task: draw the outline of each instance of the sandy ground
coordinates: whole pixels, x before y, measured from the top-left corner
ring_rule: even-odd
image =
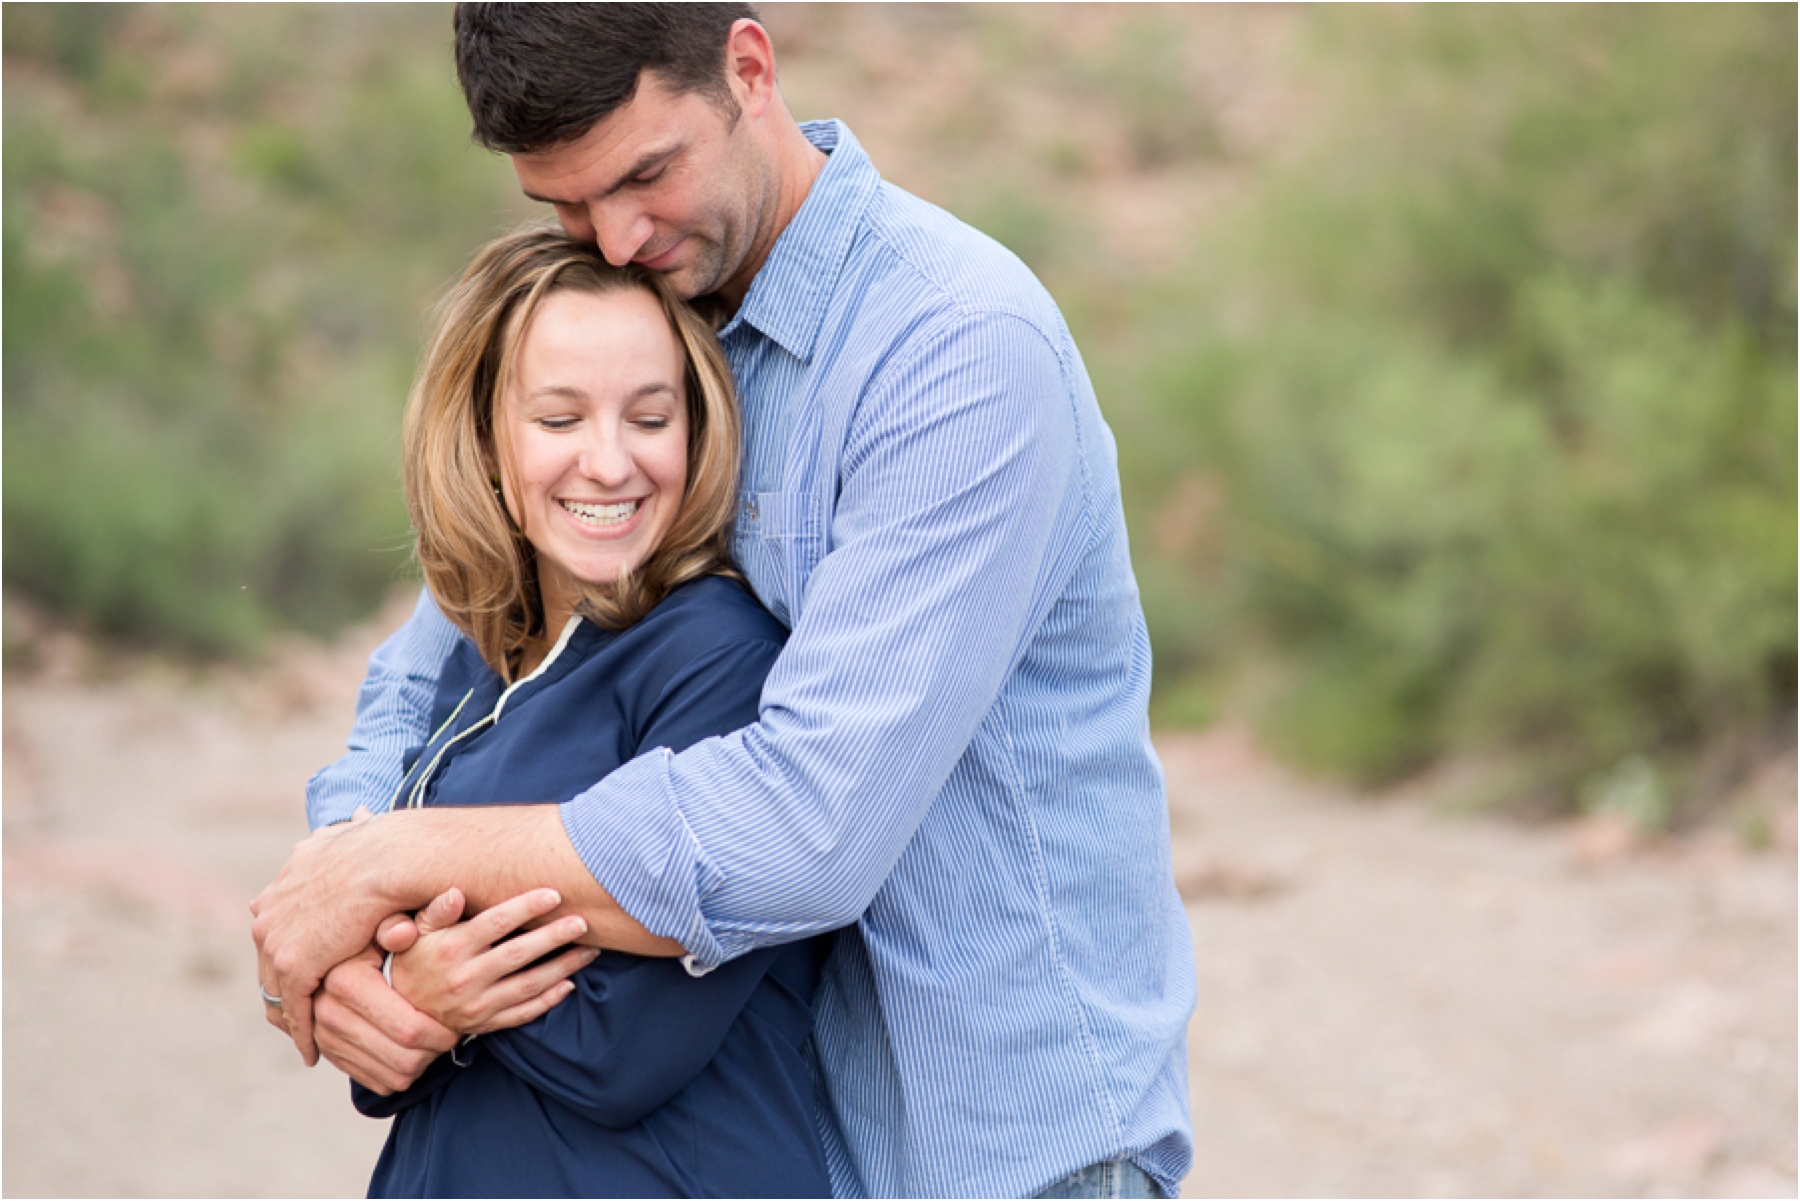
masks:
[[[1163,740],[1178,865],[1200,964],[1200,1005],[1189,1034],[1197,1161],[1189,1195],[1796,1195],[1796,876],[1789,821],[1771,852],[1750,855],[1719,834],[1658,848],[1628,850],[1606,829],[1441,818],[1420,798],[1356,801],[1281,773],[1231,729]],[[260,1017],[245,904],[304,831],[299,795],[306,775],[338,750],[370,632],[331,648],[291,646],[263,673],[200,678],[148,665],[97,682],[76,646],[51,642],[34,668],[9,672],[4,687],[4,1191],[6,1195],[360,1195],[385,1130],[350,1110],[345,1082],[328,1067],[309,1071]],[[1793,809],[1791,762],[1763,781]]]

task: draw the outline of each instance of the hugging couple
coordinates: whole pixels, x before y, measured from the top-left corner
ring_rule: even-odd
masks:
[[[884,181],[841,122],[795,123],[779,94],[770,38],[748,5],[460,5],[455,15],[457,68],[480,143],[509,156],[527,195],[552,205],[562,228],[518,231],[483,248],[443,304],[404,418],[405,485],[427,587],[412,618],[372,657],[347,755],[308,786],[309,837],[252,906],[266,1012],[312,1063],[320,1053],[352,1076],[357,1107],[395,1120],[370,1187],[373,1195],[1173,1196],[1191,1161],[1184,1037],[1196,993],[1188,923],[1173,884],[1162,776],[1148,733],[1149,649],[1126,541],[1112,439],[1057,307],[1025,266],[988,238]]]

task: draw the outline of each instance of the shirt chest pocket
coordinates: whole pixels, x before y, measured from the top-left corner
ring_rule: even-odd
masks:
[[[806,584],[822,553],[822,506],[815,494],[799,492],[743,492],[740,497],[733,543],[734,558],[759,598],[782,623],[792,628],[798,618]]]

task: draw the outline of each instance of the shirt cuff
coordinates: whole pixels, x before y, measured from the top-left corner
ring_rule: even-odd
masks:
[[[674,756],[662,748],[626,764],[593,788],[559,807],[565,831],[585,866],[619,906],[653,934],[680,942],[690,953],[681,960],[691,975],[703,975],[731,957],[707,925],[700,906],[722,882],[722,875],[707,858],[674,801],[669,765]]]

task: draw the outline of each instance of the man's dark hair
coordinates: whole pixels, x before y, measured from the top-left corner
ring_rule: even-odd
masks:
[[[474,123],[473,139],[490,150],[511,154],[539,152],[579,138],[597,122],[633,99],[643,70],[654,69],[676,93],[701,93],[735,118],[725,71],[725,42],[734,21],[759,16],[747,3],[459,3],[454,16],[457,73]]]

